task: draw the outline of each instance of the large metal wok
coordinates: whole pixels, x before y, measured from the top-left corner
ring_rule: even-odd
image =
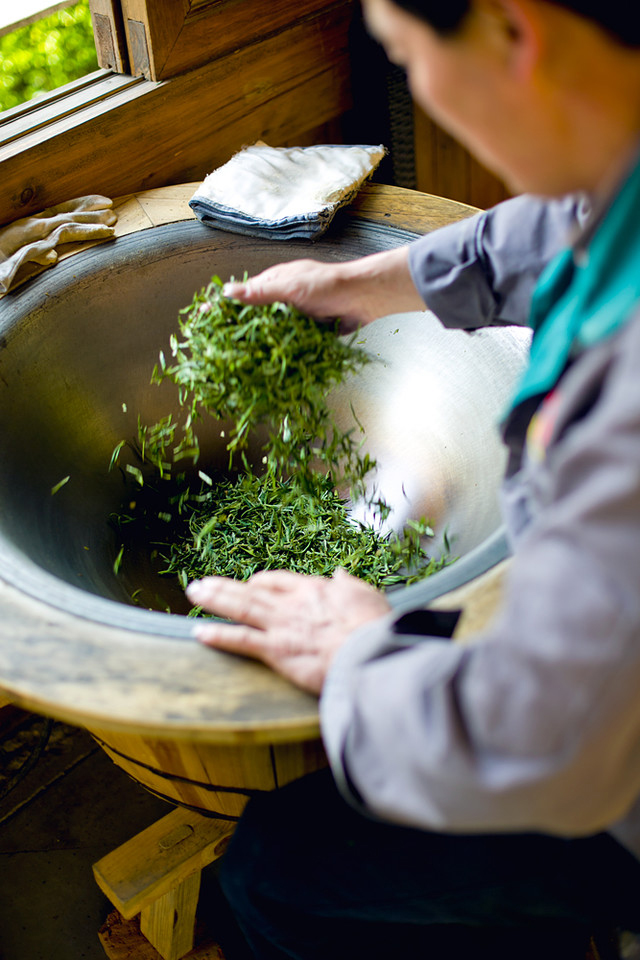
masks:
[[[240,812],[250,789],[267,789],[318,764],[316,703],[259,665],[200,648],[190,637],[190,620],[161,612],[167,603],[180,610],[180,590],[158,579],[141,555],[135,582],[113,571],[119,536],[106,519],[128,496],[121,472],[107,470],[112,450],[121,438],[135,438],[138,416],[152,424],[176,403],[171,385],[150,386],[150,371],[175,328],[178,312],[211,277],[253,273],[276,261],[310,255],[327,260],[349,259],[408,241],[414,234],[392,224],[381,203],[374,217],[345,216],[326,239],[314,243],[261,241],[210,230],[192,219],[136,232],[75,255],[0,302],[0,686],[21,703],[90,728],[113,758],[156,793],[189,805],[233,816]],[[445,532],[459,561],[424,583],[393,594],[397,606],[424,602],[492,566],[505,553],[496,499],[504,458],[495,426],[526,356],[527,340],[505,329],[480,333],[446,332],[429,313],[385,318],[366,330],[365,338],[377,361],[335,395],[334,402],[344,416],[353,404],[380,469],[377,480],[397,514],[429,515],[436,522],[436,550]],[[202,431],[203,463],[214,467],[227,462],[218,424]],[[131,601],[132,590],[143,585],[145,608]],[[178,758],[169,759],[169,741],[182,743]]]

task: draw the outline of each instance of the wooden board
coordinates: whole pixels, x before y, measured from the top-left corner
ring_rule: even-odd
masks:
[[[163,960],[158,952],[140,932],[140,922],[138,917],[126,921],[114,910],[108,917],[98,934],[100,940],[108,960]],[[181,960],[225,960],[221,948],[213,941],[196,925],[195,948]]]
[[[132,75],[143,74],[153,80],[167,79],[226,55],[231,51],[254,43],[264,36],[277,34],[292,25],[336,5],[334,0],[281,0],[276,4],[265,4],[263,0],[243,0],[242,4],[229,0],[185,0],[181,3],[171,0],[121,0],[121,9],[126,34]]]
[[[233,823],[203,817],[182,809],[176,809],[104,857],[93,866],[94,876],[98,885],[124,918],[130,919],[192,875],[199,872],[222,855],[234,828]]]
[[[388,223],[394,227],[421,233],[427,233],[438,228],[473,215],[478,209],[465,204],[421,192],[378,183],[365,183],[350,207],[350,215],[374,223]],[[147,190],[114,199],[114,209],[118,216],[115,232],[116,237],[161,225],[196,218],[188,203],[201,182],[195,181],[187,183]],[[66,245],[59,250],[61,260],[91,246],[108,241],[95,241],[87,243]]]
[[[485,208],[500,202],[511,195],[505,185],[493,174],[483,166],[459,143],[418,108],[414,106],[414,126],[416,177],[416,185],[420,190],[446,196],[456,197],[460,201]]]

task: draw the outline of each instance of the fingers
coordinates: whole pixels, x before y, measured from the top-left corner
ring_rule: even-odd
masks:
[[[273,606],[268,590],[261,589],[259,580],[241,581],[220,577],[208,577],[188,585],[186,592],[188,599],[208,612],[250,627],[264,628]]]
[[[327,270],[326,265],[310,260],[298,260],[275,265],[243,282],[231,281],[224,285],[223,291],[226,296],[254,305],[268,304],[280,301],[292,304],[300,309],[315,315],[322,315],[320,300],[323,295],[323,288],[327,282]]]
[[[251,305],[266,305],[277,301],[292,302],[291,292],[286,285],[270,282],[259,275],[243,283],[235,282],[226,283],[223,288],[224,295]]]
[[[254,659],[264,659],[264,636],[263,632],[244,625],[216,624],[197,625],[193,632],[198,641],[208,646],[228,652],[250,657]]]
[[[59,214],[87,211],[95,211],[110,208],[112,207],[112,199],[99,195],[88,195],[60,203],[45,210],[34,216],[47,218]]]
[[[37,263],[44,266],[50,266],[56,263],[58,256],[57,252],[55,250],[41,244],[39,244],[30,249],[24,259],[26,261]]]
[[[332,579],[307,576],[286,571],[268,571],[257,574],[245,582],[219,577],[210,577],[190,584],[187,589],[188,598],[209,612],[236,622],[232,623],[201,623],[194,628],[194,637],[208,646],[260,660],[302,688],[316,694],[320,692],[333,657],[350,632],[368,621],[379,618],[388,611],[388,603],[380,593],[343,571],[337,571]]]
[[[231,299],[236,299],[247,303],[247,298],[250,294],[249,283],[244,283],[232,281],[224,284],[223,289],[223,295]]]
[[[61,213],[57,214],[53,217],[44,219],[42,223],[50,229],[54,229],[63,224],[99,224],[114,225],[117,221],[117,216],[113,210],[109,209],[104,210],[86,211],[77,211],[65,214]]]
[[[63,223],[56,228],[52,233],[48,235],[45,242],[52,247],[62,244],[72,242],[81,242],[98,239],[105,239],[114,236],[114,229],[111,225],[99,223]]]
[[[327,659],[321,650],[305,650],[305,644],[294,640],[287,633],[269,634],[263,631],[240,625],[218,624],[208,624],[195,626],[194,633],[197,640],[207,646],[223,651],[249,657],[262,662],[303,689],[316,695],[320,694],[327,671]]]
[[[303,579],[305,583],[316,580],[317,578],[307,576],[302,579],[300,574],[287,570],[268,570],[256,572],[251,579],[252,582],[268,588],[276,592],[290,592],[297,588],[301,583]]]

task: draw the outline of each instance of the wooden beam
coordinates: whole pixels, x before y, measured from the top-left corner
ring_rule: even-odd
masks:
[[[308,18],[314,18],[337,6],[344,6],[344,0],[282,0],[278,3],[267,4],[262,0],[214,0],[206,3],[187,0],[181,4],[174,0],[122,0],[122,14],[129,47],[132,73],[154,80],[166,79],[203,65],[240,47],[255,43],[268,36],[279,34]],[[349,0],[349,7],[354,8],[353,0]]]
[[[129,57],[120,0],[90,0],[90,6],[94,36],[99,66],[104,69],[111,70],[117,73],[126,74],[130,72]]]

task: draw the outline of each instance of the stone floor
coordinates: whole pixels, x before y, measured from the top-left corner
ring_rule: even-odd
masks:
[[[33,767],[28,769],[30,759],[37,756],[48,728],[44,719],[9,709],[0,726],[0,960],[106,960],[97,932],[112,908],[93,880],[91,864],[172,809],[168,804],[150,795],[113,764],[85,731],[54,722],[48,742]]]

